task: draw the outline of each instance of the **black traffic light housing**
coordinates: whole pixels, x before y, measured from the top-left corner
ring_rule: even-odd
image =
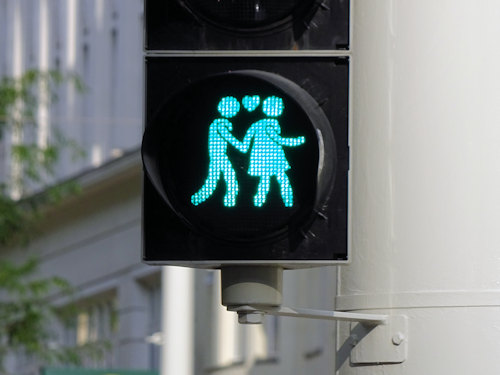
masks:
[[[293,22],[285,21],[274,29],[260,30],[252,37],[252,30],[228,30],[215,23],[204,22],[203,17],[186,10],[186,2],[148,0],[145,5],[148,16],[146,42],[151,51],[146,53],[147,87],[146,125],[142,151],[144,163],[143,232],[143,259],[150,264],[172,264],[213,268],[231,264],[262,264],[279,265],[289,268],[346,262],[347,256],[348,230],[347,207],[349,158],[348,133],[349,60],[347,56],[299,56],[260,52],[237,55],[173,53],[168,49],[193,46],[187,40],[175,46],[175,36],[188,39],[178,24],[198,23],[192,30],[194,36],[202,27],[204,38],[222,50],[234,43],[251,50],[257,42],[274,49],[292,48],[276,35],[286,35],[306,47],[314,33],[305,28],[297,38]],[[225,186],[221,177],[209,199],[195,207],[190,200],[207,175],[210,161],[207,149],[209,125],[217,116],[217,101],[229,94],[242,103],[244,96],[254,95],[262,98],[277,96],[284,98],[285,110],[279,118],[283,137],[306,136],[306,142],[300,147],[283,149],[291,167],[286,173],[294,190],[294,207],[284,207],[276,176],[272,177],[266,204],[258,208],[251,203],[259,182],[258,178],[248,174],[251,150],[244,154],[228,146],[227,154],[233,166],[240,187],[235,206],[228,208],[223,206]],[[331,48],[348,48],[348,36],[345,19],[348,6],[344,1],[331,2],[329,9],[324,3],[310,2],[316,11],[309,22],[328,13],[329,18],[341,17],[344,22],[332,22],[336,42]],[[231,121],[233,134],[240,142],[251,125],[265,117],[261,103],[255,111],[241,110]],[[168,15],[163,23],[159,14]],[[171,7],[179,9],[164,14]]]
[[[227,1],[201,0],[146,0],[146,48],[151,51],[196,50],[345,50],[349,47],[349,0],[249,0]]]

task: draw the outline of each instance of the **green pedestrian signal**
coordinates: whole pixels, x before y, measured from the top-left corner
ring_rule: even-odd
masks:
[[[182,219],[197,232],[219,240],[240,243],[266,241],[286,236],[290,228],[306,228],[316,213],[315,208],[322,199],[317,195],[331,188],[335,169],[335,144],[329,122],[312,98],[296,84],[274,74],[256,71],[242,71],[227,74],[210,76],[192,83],[173,95],[162,107],[145,133],[143,145],[146,172],[157,191]]]
[[[221,98],[217,108],[222,117],[215,120],[210,124],[208,140],[209,161],[208,176],[203,185],[191,198],[191,203],[195,206],[205,202],[214,192],[222,175],[226,188],[223,205],[227,207],[234,207],[239,189],[236,174],[227,154],[228,144],[243,153],[247,153],[250,147],[250,165],[248,171],[248,175],[260,177],[260,180],[254,198],[254,206],[259,207],[263,206],[266,201],[270,188],[271,177],[275,176],[280,187],[281,197],[285,207],[293,207],[293,190],[286,172],[291,167],[286,159],[283,147],[296,147],[302,145],[306,139],[302,136],[294,138],[285,138],[281,136],[281,128],[277,118],[283,113],[284,107],[282,97],[271,96],[262,101],[262,113],[269,117],[258,121],[251,125],[243,140],[239,141],[231,133],[233,126],[228,119],[236,116],[240,109],[239,101],[231,96]],[[261,98],[257,95],[242,97],[243,107],[251,113],[259,106]]]
[[[337,176],[338,156],[332,124],[317,100],[293,80],[277,74],[260,70],[240,70],[205,72],[213,68],[208,58],[199,64],[184,64],[181,58],[178,65],[161,58],[151,58],[148,62],[149,72],[174,71],[177,66],[182,66],[183,71],[200,71],[196,79],[184,80],[173,75],[166,76],[163,84],[151,77],[148,81],[149,92],[161,93],[154,102],[150,101],[142,149],[145,175],[144,184],[145,240],[146,258],[150,261],[167,258],[186,263],[203,259],[215,267],[227,260],[251,260],[266,262],[278,259],[300,265],[304,259],[331,260],[344,258],[346,231],[342,222],[333,233],[330,227],[338,212],[345,212],[346,200],[329,201],[335,186],[340,191],[346,191],[346,163],[340,164],[341,172]],[[333,117],[342,129],[346,127],[345,115],[346,101],[336,103],[339,115]],[[343,79],[348,73],[343,61],[339,60],[339,68],[329,70]],[[338,240],[338,253],[333,254],[328,245]],[[346,160],[346,147],[343,141],[341,160]],[[299,78],[300,69],[292,69]]]
[[[275,117],[279,117],[283,113],[284,107],[283,100],[279,97],[271,96],[263,101],[263,113],[269,117],[258,121],[251,125],[243,141],[244,145],[248,146],[252,141],[253,145],[250,154],[250,163],[248,174],[252,176],[256,176],[260,178],[256,194],[253,199],[255,207],[262,207],[266,201],[270,187],[271,177],[275,176],[280,188],[281,197],[285,207],[293,207],[293,189],[286,173],[291,167],[286,158],[283,147],[296,147],[302,145],[305,141],[304,136],[292,138],[285,138],[281,136],[281,128],[279,122]]]
[[[238,184],[235,172],[227,154],[227,148],[229,144],[242,152],[246,152],[243,144],[231,134],[232,128],[232,123],[227,119],[236,116],[240,109],[239,101],[233,97],[229,96],[221,99],[217,108],[222,118],[215,119],[210,125],[208,134],[208,152],[210,161],[209,164],[208,176],[203,185],[196,193],[191,196],[191,203],[196,206],[205,201],[213,194],[222,175],[226,185],[226,193],[224,197],[224,206],[229,207],[235,206],[235,202],[238,191]]]

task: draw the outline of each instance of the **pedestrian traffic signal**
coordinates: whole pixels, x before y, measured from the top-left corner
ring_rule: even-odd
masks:
[[[282,149],[283,146],[294,147],[301,145],[305,140],[303,136],[296,138],[284,138],[280,136],[281,130],[279,123],[275,118],[280,116],[284,109],[283,99],[276,96],[271,96],[265,99],[262,104],[262,112],[267,117],[256,122],[250,127],[242,142],[238,141],[231,133],[233,125],[228,119],[236,116],[239,112],[241,107],[238,100],[232,96],[224,96],[218,104],[218,111],[222,118],[215,119],[210,126],[208,140],[208,151],[209,157],[208,176],[201,189],[191,196],[191,203],[196,206],[208,199],[214,192],[221,175],[225,181],[226,187],[226,194],[223,202],[225,207],[236,207],[236,199],[239,189],[233,165],[228,159],[227,150],[229,144],[244,153],[248,153],[251,142],[253,145],[250,158],[249,175],[260,177],[257,193],[254,198],[254,206],[261,207],[265,203],[270,186],[270,177],[275,176],[280,185],[282,199],[286,207],[293,207],[293,190],[285,172],[290,168]],[[260,100],[259,95],[247,95],[242,98],[243,107],[251,113],[259,106]]]
[[[231,264],[260,264],[298,267],[345,262],[347,258],[347,204],[349,156],[348,138],[349,58],[343,51],[349,49],[349,2],[342,0],[245,0],[234,2],[203,0],[146,0],[146,122],[142,150],[144,170],[143,221],[143,258],[147,263],[219,268]]]
[[[188,86],[163,105],[146,130],[143,150],[146,172],[157,190],[193,231],[224,242],[254,244],[285,235],[289,226],[299,229],[308,223],[314,215],[315,205],[326,197],[316,197],[318,183],[330,187],[334,176],[336,150],[332,129],[326,117],[307,92],[295,84],[277,75],[260,71],[244,70],[210,76]]]

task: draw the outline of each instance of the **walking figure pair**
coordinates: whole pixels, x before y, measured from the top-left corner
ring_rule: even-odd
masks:
[[[268,97],[262,103],[262,111],[267,117],[252,124],[247,131],[242,142],[232,135],[233,124],[227,119],[237,116],[241,107],[240,103],[235,97],[227,96],[221,99],[217,108],[222,117],[214,120],[209,127],[208,148],[210,161],[209,165],[208,176],[203,185],[191,198],[192,204],[196,206],[208,199],[213,193],[222,174],[226,184],[226,193],[224,197],[224,206],[229,207],[235,206],[239,188],[235,172],[227,154],[228,143],[242,153],[247,153],[251,144],[250,159],[248,175],[261,177],[253,200],[255,206],[262,207],[266,201],[270,186],[271,177],[275,175],[280,187],[281,196],[285,207],[293,207],[293,191],[286,171],[291,168],[285,156],[283,146],[290,147],[296,147],[302,145],[305,141],[305,137],[287,138],[281,137],[281,128],[277,118],[283,113],[284,105],[282,98],[275,96]],[[254,111],[260,104],[260,96],[245,96],[242,101],[243,107],[250,112]]]

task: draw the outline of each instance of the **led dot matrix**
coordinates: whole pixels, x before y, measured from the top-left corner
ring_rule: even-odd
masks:
[[[226,96],[220,100],[217,108],[222,117],[213,121],[209,128],[208,148],[210,160],[208,176],[200,190],[191,196],[191,203],[196,206],[208,199],[213,193],[222,174],[226,184],[226,193],[224,197],[224,206],[231,207],[236,206],[236,198],[239,188],[234,169],[227,155],[227,148],[228,144],[236,148],[241,152],[246,153],[250,150],[250,163],[248,175],[260,177],[256,195],[254,197],[254,205],[259,208],[265,204],[270,187],[270,180],[273,175],[279,184],[282,199],[285,207],[293,207],[293,190],[286,172],[291,168],[286,158],[283,147],[296,147],[302,145],[305,141],[305,137],[289,138],[281,137],[281,128],[277,118],[284,112],[284,104],[282,98],[275,96],[271,96],[265,99],[262,104],[262,112],[268,117],[251,124],[242,142],[235,138],[230,132],[232,128],[232,123],[226,119],[235,117],[240,112],[240,103],[234,96]],[[255,110],[261,104],[259,95],[247,96],[242,99],[243,107],[250,112]]]

